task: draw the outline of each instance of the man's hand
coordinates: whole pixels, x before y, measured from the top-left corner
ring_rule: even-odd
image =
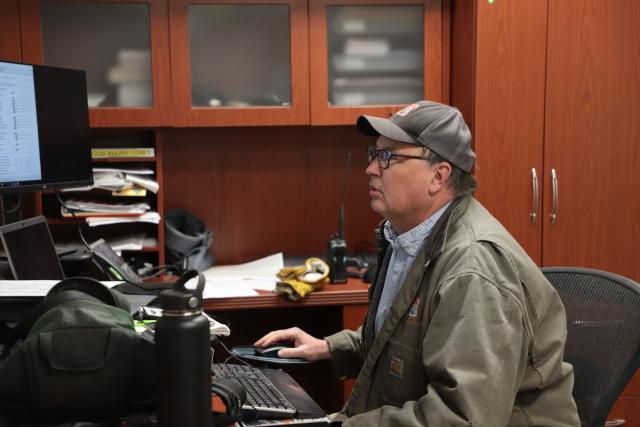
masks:
[[[278,330],[270,332],[253,344],[258,347],[267,347],[278,342],[289,342],[293,344],[294,348],[283,349],[278,352],[278,356],[282,358],[302,358],[310,361],[314,361],[331,358],[328,343],[324,340],[313,337],[297,327],[293,327],[285,330]]]

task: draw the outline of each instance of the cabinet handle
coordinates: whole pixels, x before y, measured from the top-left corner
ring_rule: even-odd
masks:
[[[552,207],[550,216],[551,220],[551,224],[555,224],[557,219],[558,207],[558,181],[557,174],[555,169],[551,169],[552,187]]]
[[[538,179],[536,169],[532,167],[531,171],[532,179],[533,195],[532,206],[532,210],[530,213],[530,220],[533,225],[536,221],[538,208]]]

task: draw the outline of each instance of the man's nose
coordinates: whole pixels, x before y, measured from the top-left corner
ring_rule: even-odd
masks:
[[[369,164],[366,169],[365,171],[367,175],[372,176],[380,176],[381,174],[381,169],[377,160],[378,159],[373,159]]]

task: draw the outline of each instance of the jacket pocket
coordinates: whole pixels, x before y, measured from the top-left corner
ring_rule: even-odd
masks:
[[[381,361],[382,362],[378,368],[380,376],[383,380],[381,385],[383,401],[388,404],[399,407],[408,401],[417,400],[426,393],[426,378],[423,367],[420,350],[393,340],[389,340],[388,349]]]

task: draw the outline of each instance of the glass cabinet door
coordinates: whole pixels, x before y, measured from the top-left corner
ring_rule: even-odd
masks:
[[[301,124],[308,124],[308,73],[306,0],[253,0],[249,1],[205,0],[176,0],[171,2],[171,34],[173,82],[177,126],[203,126]]]
[[[23,38],[32,46],[24,51],[30,56],[25,58],[25,62],[36,62],[48,65],[85,70],[87,77],[87,98],[92,126],[133,126],[162,125],[169,94],[168,33],[166,1],[161,0],[111,1],[23,0],[23,5],[29,12],[25,24],[38,31],[34,34],[23,31]],[[161,49],[153,49],[163,42]]]
[[[310,2],[311,30],[310,56],[312,75],[311,95],[313,124],[352,124],[359,114],[389,115],[400,107],[425,98],[442,102],[442,7],[440,1],[338,0],[315,0]]]

